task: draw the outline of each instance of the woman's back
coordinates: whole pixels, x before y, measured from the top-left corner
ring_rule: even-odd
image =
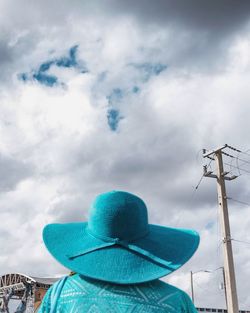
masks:
[[[156,312],[160,313],[171,312],[187,312],[192,313],[196,311],[188,295],[179,289],[175,287],[158,280],[156,280],[145,283],[130,285],[121,285],[108,283],[91,279],[84,278],[78,274],[68,277],[65,283],[60,296],[57,307],[57,312],[64,313],[74,312],[103,313],[107,312],[112,313],[150,313]],[[49,313],[50,307],[52,287],[47,293],[40,309],[38,313]]]

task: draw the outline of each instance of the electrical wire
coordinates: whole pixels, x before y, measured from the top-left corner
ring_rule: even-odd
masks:
[[[236,160],[236,164],[238,169],[239,175],[241,175],[239,162],[237,161],[239,161],[237,157]]]
[[[250,164],[250,161],[245,160],[234,156],[232,158],[238,159],[239,160],[243,162],[245,162],[242,164],[240,165],[243,165],[245,163],[249,164]]]
[[[195,187],[195,189],[196,191],[199,187],[204,177],[204,175],[203,173],[197,184]],[[209,167],[211,166],[211,162],[213,161],[212,158],[206,166]]]
[[[250,161],[243,159],[239,158],[239,154],[241,153],[245,155],[248,155],[250,158],[250,154],[245,152],[243,152],[239,150],[228,145],[227,144],[227,148],[228,148],[236,152],[238,152],[238,155],[237,156],[231,155],[223,151],[222,150],[222,154],[223,154],[233,159],[233,158],[237,160],[239,160],[243,162],[244,163],[239,165],[241,166],[246,163],[249,164],[250,164]],[[250,150],[245,150],[248,151]]]
[[[240,152],[242,151],[238,149],[231,146],[227,144],[224,145],[224,146],[234,151]]]
[[[245,151],[242,151],[238,152],[241,153],[245,155],[248,155],[250,158],[250,154],[246,152],[247,151],[249,151],[249,149],[244,152]]]
[[[196,161],[198,164],[199,160],[198,160],[200,153],[204,150],[202,149],[201,149],[197,151],[196,156]]]
[[[250,203],[245,202],[240,200],[235,199],[231,197],[227,197],[227,199],[235,202],[249,206],[250,206]]]
[[[198,282],[194,279],[193,278],[193,283],[199,288],[204,291],[207,292],[211,293],[212,290],[207,288],[202,287],[199,283],[196,283]]]
[[[235,239],[231,239],[232,241],[236,241],[237,242],[246,244],[250,245],[250,242],[239,240]]]
[[[249,171],[245,169],[240,168],[236,166],[230,164],[226,162],[223,163],[225,164],[232,167],[232,168],[239,169],[237,170],[242,171],[250,174],[250,171]],[[243,174],[238,175],[240,176]]]
[[[239,167],[247,163],[248,164],[250,164],[250,161],[248,161],[244,159],[239,158],[239,155],[240,153],[246,155],[250,157],[250,154],[245,152],[240,151],[237,156],[236,159],[237,166]],[[239,164],[239,160],[240,160],[244,163],[240,164]],[[247,150],[245,151],[250,151],[248,150]]]
[[[199,187],[204,177],[203,173],[199,181],[198,180],[198,184],[195,186],[195,190],[197,190]]]
[[[235,167],[232,164],[234,158],[236,161],[237,168],[239,172],[239,174],[241,169],[240,168],[241,166],[246,164],[250,164],[250,161],[243,159],[242,159],[237,156],[233,156],[226,153],[222,153],[225,155],[231,158],[230,165],[228,163],[224,162],[224,164],[226,164],[230,166],[230,172],[232,172],[232,167]],[[244,162],[240,164],[239,165],[239,161]],[[241,170],[245,170],[244,168]]]
[[[213,171],[213,169],[211,165],[212,161],[213,161],[215,160],[211,159],[207,166],[209,168],[210,168],[211,171]]]
[[[229,172],[232,173],[233,169],[233,168],[238,170],[238,176],[244,175],[240,172],[242,171],[246,173],[250,174],[250,171],[245,168],[241,168],[241,166],[246,164],[250,164],[250,161],[240,158],[239,157],[234,155],[234,156],[224,152],[221,152],[226,156],[231,158],[231,159],[230,163],[224,162],[224,164],[229,166]],[[227,148],[228,148],[239,153],[243,153],[248,155],[249,157],[250,155],[250,154],[249,154],[245,152],[241,152],[241,151],[230,146],[227,146]],[[236,160],[236,166],[232,164],[233,160]],[[212,159],[207,166],[208,167],[210,166]],[[243,163],[239,164],[239,162],[240,161]],[[202,181],[202,178],[201,179]]]
[[[230,167],[228,174],[233,174],[232,164],[233,162],[233,158],[231,158],[231,160],[229,164],[231,165],[229,165]],[[236,161],[237,163],[237,160]]]

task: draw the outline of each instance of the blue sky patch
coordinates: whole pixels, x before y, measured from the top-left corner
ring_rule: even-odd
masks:
[[[107,113],[107,117],[108,123],[109,126],[112,131],[116,131],[118,127],[120,120],[124,118],[121,115],[120,117],[120,113],[118,109],[109,109]]]
[[[136,94],[140,91],[140,88],[138,86],[134,86],[132,89],[132,92]]]
[[[110,94],[107,98],[109,102],[110,105],[114,105],[118,103],[117,102],[121,101],[121,99],[122,99],[124,95],[124,91],[122,89],[118,88],[114,88]]]
[[[38,70],[38,72],[45,72],[49,70],[52,64],[53,66],[54,62],[55,61],[47,61],[49,62],[45,62],[41,64]]]
[[[78,69],[81,73],[85,73],[88,72],[87,68],[84,66],[79,64],[78,60],[77,59],[77,53],[78,45],[75,45],[69,49],[68,55],[43,62],[39,67],[37,70],[35,70],[30,73],[20,73],[18,76],[19,79],[25,82],[29,80],[34,80],[46,86],[52,87],[57,84],[58,84],[59,80],[57,79],[59,78],[54,75],[48,73],[52,65],[53,66],[68,68],[74,68]]]
[[[214,222],[212,221],[210,221],[206,224],[205,228],[208,230],[212,229],[214,225]]]
[[[27,73],[20,73],[22,74],[18,74],[18,79],[22,80],[22,81],[26,82],[29,78]]]
[[[109,71],[104,71],[102,72],[98,75],[97,80],[98,82],[102,82],[107,78],[108,72]]]
[[[148,81],[151,77],[160,75],[162,72],[166,70],[167,66],[167,65],[160,63],[156,63],[144,62],[146,63],[142,63],[136,64],[138,63],[133,63],[132,66],[133,66],[142,73],[143,79],[143,81]]]
[[[36,80],[42,84],[47,86],[52,87],[56,84],[57,84],[58,80],[58,78],[56,76],[52,75],[48,75],[44,73],[40,72],[36,73],[38,74],[33,74],[32,78],[33,77]]]
[[[69,52],[69,56],[67,57],[62,57],[56,60],[55,59],[55,64],[59,67],[64,67],[68,68],[73,67],[78,67],[78,63],[76,59],[76,55],[78,47],[78,45],[76,45],[71,48],[70,48]]]

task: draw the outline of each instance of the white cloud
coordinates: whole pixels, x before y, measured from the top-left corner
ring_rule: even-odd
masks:
[[[249,130],[249,38],[243,33],[227,47],[228,56],[220,71],[190,70],[189,63],[185,64],[185,54],[180,47],[180,38],[175,39],[173,29],[166,26],[150,25],[142,27],[132,16],[114,17],[108,18],[92,13],[86,16],[69,14],[64,24],[60,19],[61,8],[54,22],[49,15],[46,19],[30,8],[25,22],[19,18],[13,32],[6,32],[6,38],[14,58],[3,77],[10,73],[13,79],[12,83],[7,83],[0,96],[0,137],[0,153],[6,158],[31,169],[28,174],[18,176],[5,174],[4,181],[13,176],[9,190],[0,194],[0,216],[5,222],[0,229],[2,254],[0,258],[1,273],[20,271],[34,276],[59,274],[64,271],[47,253],[41,241],[42,228],[47,222],[86,220],[89,204],[97,193],[113,189],[124,189],[142,196],[148,205],[151,222],[160,224],[198,229],[202,235],[200,249],[191,261],[180,270],[166,279],[189,291],[189,270],[214,269],[222,265],[222,255],[218,247],[220,236],[218,228],[215,180],[204,179],[198,190],[193,192],[202,172],[202,162],[196,160],[198,151],[203,148],[212,148],[227,143],[243,149],[249,148],[248,134]],[[56,75],[66,86],[45,87],[36,81],[20,82],[16,74],[32,71],[53,57],[62,57],[74,44],[79,44],[78,60],[86,63],[89,72],[84,74],[74,69],[51,67],[49,74]],[[223,306],[223,292],[214,288],[220,279],[217,271],[212,274],[197,274],[195,289],[197,301],[200,305]],[[249,254],[246,246],[234,242],[237,279],[241,308],[249,308],[250,300],[243,285],[249,261]],[[230,211],[233,238],[246,240],[250,221],[247,213],[248,207],[230,205]],[[116,87],[122,89],[122,97],[113,104],[123,117],[116,132],[111,131],[107,122],[108,97]],[[248,176],[243,176],[228,184],[228,191],[232,197],[249,202]],[[143,72],[130,65],[143,62],[162,63],[169,67],[159,75],[152,75],[146,82]],[[33,25],[36,19],[43,21],[42,25]],[[11,21],[4,20],[2,24],[13,26]],[[176,63],[184,53],[183,62]],[[134,85],[139,88],[139,92],[133,92]],[[8,172],[13,174],[13,166]],[[44,9],[49,10],[45,2]],[[182,42],[184,46],[191,43]]]

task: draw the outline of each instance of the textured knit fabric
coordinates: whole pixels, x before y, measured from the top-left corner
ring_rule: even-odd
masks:
[[[67,278],[58,301],[57,313],[167,313],[197,313],[188,295],[179,289],[163,282],[159,280],[155,280],[150,282],[132,285],[121,285],[103,282],[91,279],[84,278],[78,274]],[[50,313],[51,294],[53,289],[53,285],[46,294],[38,313]]]

